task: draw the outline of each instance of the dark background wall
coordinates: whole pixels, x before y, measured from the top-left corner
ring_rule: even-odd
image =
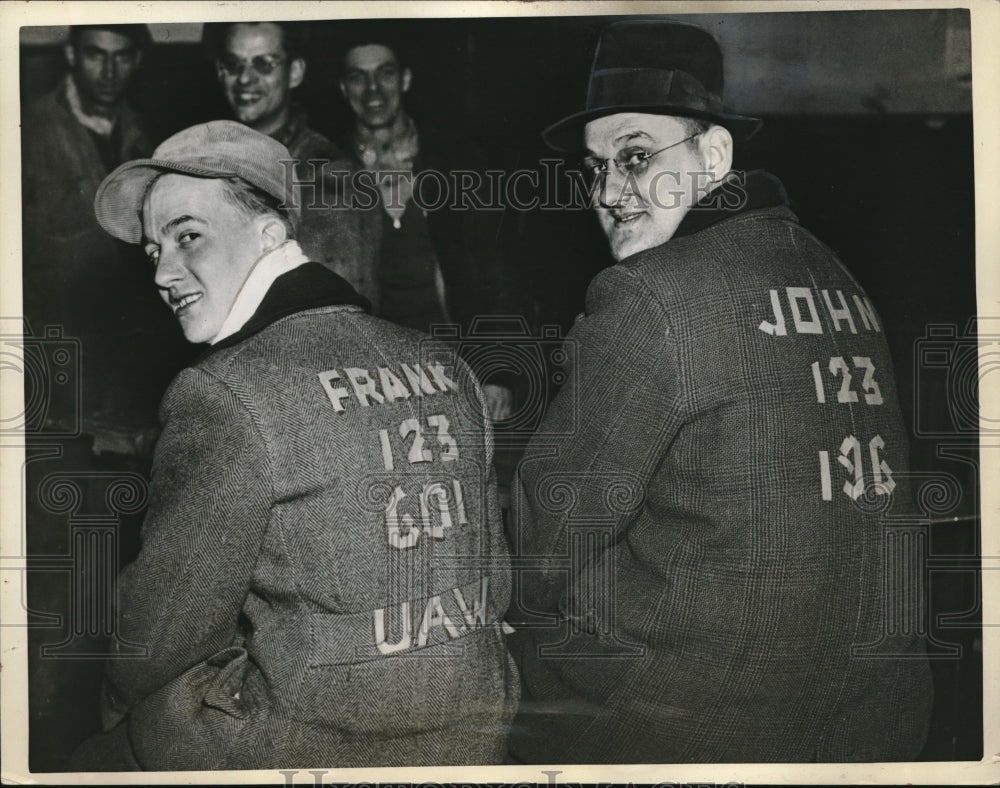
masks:
[[[913,433],[913,468],[949,482],[958,493],[932,509],[930,535],[932,612],[929,638],[937,690],[934,728],[923,757],[934,760],[981,758],[982,661],[979,623],[977,453],[975,411],[974,343],[964,333],[976,313],[972,134],[967,11],[916,11],[708,16],[688,19],[712,27],[727,54],[728,99],[735,110],[765,115],[764,131],[737,151],[737,167],[769,169],[783,180],[802,223],[833,248],[870,294],[883,319],[896,366],[904,410]],[[408,45],[415,80],[407,101],[419,124],[447,125],[464,130],[479,141],[492,167],[541,169],[540,160],[552,155],[541,143],[539,130],[582,105],[593,46],[607,16],[533,19],[402,20],[390,24]],[[569,326],[582,307],[587,282],[610,261],[596,223],[587,212],[571,211],[506,211],[498,243],[518,268],[534,305],[532,321]],[[198,42],[157,44],[132,88],[132,99],[156,142],[193,123],[228,116],[213,71]],[[311,24],[309,71],[299,96],[317,130],[342,137],[349,115],[336,87],[337,52],[348,23],[328,21]],[[22,104],[52,86],[63,72],[61,47],[53,43],[21,46]]]

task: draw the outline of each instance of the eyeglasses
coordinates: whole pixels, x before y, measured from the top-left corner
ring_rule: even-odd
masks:
[[[244,69],[248,67],[259,76],[268,76],[284,62],[285,58],[278,55],[259,55],[247,60],[230,55],[218,59],[218,67],[232,77],[238,77],[243,73]]]
[[[700,135],[701,131],[670,145],[652,152],[636,149],[627,148],[620,151],[611,159],[601,159],[589,156],[584,158],[582,165],[583,173],[591,184],[595,183],[600,179],[606,176],[609,162],[613,162],[619,173],[625,176],[639,176],[643,174],[652,158],[665,151],[678,146]]]

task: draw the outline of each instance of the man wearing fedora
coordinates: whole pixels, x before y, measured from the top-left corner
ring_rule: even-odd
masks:
[[[617,263],[591,282],[584,311],[571,333],[576,361],[518,469],[511,540],[521,569],[515,584],[516,651],[523,677],[522,706],[511,732],[510,757],[521,762],[885,761],[915,759],[927,733],[932,694],[922,639],[920,568],[909,563],[911,541],[907,443],[882,324],[866,294],[829,249],[798,224],[778,180],[765,173],[732,170],[734,144],[755,132],[761,121],[726,112],[722,104],[722,53],[711,35],[691,25],[633,19],[604,29],[593,62],[586,108],[545,130],[546,141],[558,150],[581,153],[598,217]]]
[[[84,743],[74,758],[75,770],[167,770],[486,763],[499,761],[519,690],[499,620],[509,601],[511,577],[492,470],[492,445],[483,393],[465,365],[441,355],[426,336],[367,315],[367,304],[343,279],[305,256],[294,238],[300,218],[284,145],[237,122],[221,121],[188,128],[167,140],[149,158],[127,162],[104,179],[94,200],[98,221],[111,236],[144,247],[156,286],[190,342],[206,344],[200,359],[174,379],[160,407],[162,426],[139,556],[119,578],[117,626],[102,699],[103,734]]]

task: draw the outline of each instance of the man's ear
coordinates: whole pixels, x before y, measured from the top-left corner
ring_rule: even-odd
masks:
[[[64,53],[66,60],[68,64],[71,69],[75,66],[76,62],[76,54],[75,49],[72,44],[66,44],[64,47]]]
[[[289,79],[289,88],[294,89],[301,85],[305,77],[306,71],[306,63],[304,59],[300,58],[296,58],[290,62]]]
[[[733,141],[731,133],[725,127],[718,125],[713,125],[702,135],[699,147],[703,158],[705,172],[710,174],[712,183],[721,181],[731,170],[733,159]]]
[[[409,67],[403,68],[402,77],[401,88],[404,93],[409,90],[412,79],[412,73]]]
[[[284,223],[274,216],[261,216],[259,227],[262,251],[267,252],[272,251],[284,243],[288,240],[288,231]]]

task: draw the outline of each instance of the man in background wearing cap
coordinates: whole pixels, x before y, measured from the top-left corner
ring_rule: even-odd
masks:
[[[733,140],[748,138],[760,122],[722,110],[722,56],[712,36],[696,27],[655,21],[629,21],[606,27],[595,55],[586,109],[547,129],[546,140],[559,150],[582,150],[598,217],[617,263],[591,281],[585,311],[571,333],[578,361],[519,467],[512,541],[523,566],[516,585],[517,650],[523,678],[522,709],[512,728],[510,755],[521,762],[881,761],[914,759],[926,737],[931,699],[927,659],[911,622],[920,618],[921,574],[896,547],[920,536],[903,527],[911,510],[906,436],[881,323],[866,294],[830,251],[799,225],[777,180],[765,173],[732,171]]]
[[[34,339],[26,338],[26,347],[75,347],[71,364],[46,367],[44,380],[35,380],[35,402],[44,409],[44,422],[29,426],[26,478],[29,556],[73,555],[74,571],[70,582],[62,572],[32,571],[27,578],[29,609],[61,620],[61,625],[30,628],[29,688],[32,712],[30,746],[32,769],[43,772],[63,768],[75,742],[99,727],[96,715],[85,713],[97,703],[89,694],[102,668],[97,658],[86,658],[106,651],[105,622],[93,619],[70,599],[68,588],[87,585],[90,559],[72,539],[65,512],[45,501],[44,480],[61,479],[75,489],[78,513],[108,513],[108,487],[117,479],[127,485],[148,474],[149,454],[155,433],[157,404],[170,380],[183,364],[188,352],[177,328],[160,306],[143,272],[141,253],[103,234],[93,215],[93,198],[102,179],[123,161],[150,154],[151,147],[126,96],[151,40],[145,25],[96,25],[72,26],[64,52],[69,69],[53,89],[28,105],[22,115],[23,286],[25,319]],[[123,538],[117,546],[128,557],[133,543]],[[61,381],[58,373],[68,370],[68,380]],[[154,341],[158,352],[148,352]]]
[[[203,39],[214,58],[217,76],[225,98],[235,118],[254,130],[272,137],[289,150],[302,191],[302,225],[298,238],[309,259],[322,263],[345,279],[366,296],[366,278],[373,267],[372,244],[362,239],[364,228],[360,211],[353,207],[352,184],[348,176],[353,164],[335,144],[309,126],[306,112],[295,100],[295,91],[305,80],[307,71],[305,29],[301,24],[270,22],[249,23],[209,23],[204,26]]]
[[[165,142],[149,158],[124,164],[104,181],[94,203],[99,222],[115,238],[144,245],[160,292],[190,342],[208,344],[199,360],[173,380],[161,406],[162,428],[140,554],[118,580],[119,623],[102,704],[105,734],[85,742],[74,759],[77,769],[207,769],[486,763],[499,761],[519,690],[499,619],[509,602],[510,572],[492,473],[492,449],[482,392],[463,364],[441,359],[427,337],[366,315],[366,302],[344,280],[306,257],[294,239],[299,215],[284,166],[289,153],[281,144],[236,122],[220,121],[186,129]]]

